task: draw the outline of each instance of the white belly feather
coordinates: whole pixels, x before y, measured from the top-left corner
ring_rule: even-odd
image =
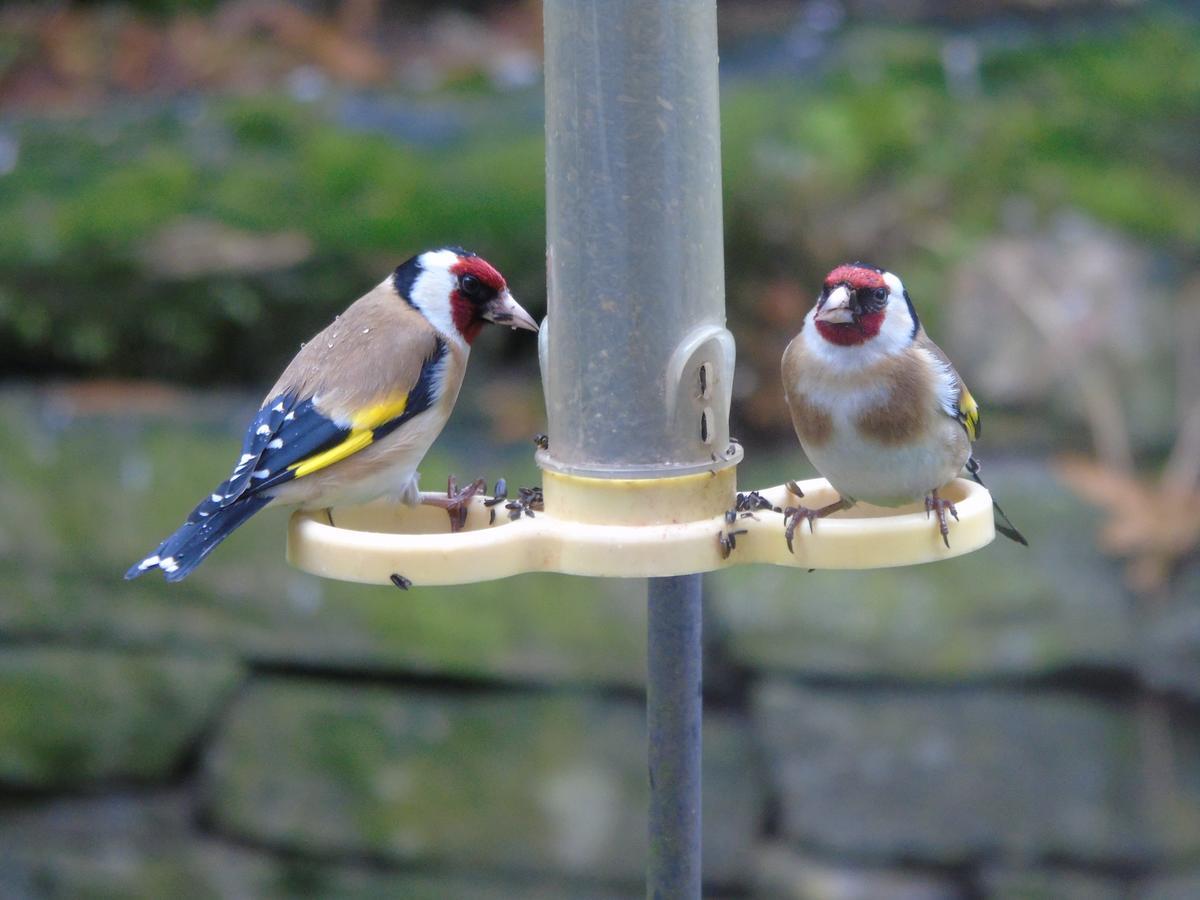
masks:
[[[961,427],[947,418],[945,428],[933,429],[928,439],[891,447],[866,440],[858,434],[853,421],[843,414],[834,413],[832,432],[828,441],[819,446],[802,445],[810,461],[843,497],[885,506],[898,506],[921,499],[931,490],[947,483],[957,475],[964,462],[956,448],[952,429]]]

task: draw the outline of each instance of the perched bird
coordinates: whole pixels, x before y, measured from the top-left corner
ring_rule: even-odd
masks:
[[[981,432],[980,409],[946,355],[925,333],[906,289],[897,275],[857,261],[834,268],[825,279],[820,295],[781,359],[783,384],[795,430],[808,459],[841,495],[838,501],[818,509],[788,508],[786,537],[790,549],[797,523],[806,519],[812,529],[813,521],[861,501],[895,507],[924,498],[927,512],[935,512],[942,538],[949,547],[947,512],[958,518],[953,503],[938,494],[964,467],[982,485],[972,445]],[[1027,543],[997,505],[995,509],[998,532],[1022,544]]]
[[[462,384],[471,345],[487,321],[537,332],[538,324],[512,297],[501,274],[481,257],[458,248],[431,250],[409,259],[300,349],[269,393],[246,433],[242,453],[230,476],[191,512],[184,524],[124,575],[128,580],[156,568],[171,582],[184,578],[221,542],[252,515],[272,503],[319,508],[389,496],[411,505],[424,502],[446,507],[454,525],[456,514],[480,487],[479,481],[458,493],[451,487],[446,498],[421,498],[416,468],[448,419]]]

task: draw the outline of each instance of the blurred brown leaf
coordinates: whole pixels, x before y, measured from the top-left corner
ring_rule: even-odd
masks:
[[[301,264],[313,253],[313,241],[297,230],[263,234],[235,228],[219,222],[198,218],[184,217],[171,221],[147,240],[137,254],[142,264],[153,276],[169,279],[191,279],[219,274],[242,274],[285,269]]]
[[[84,381],[65,381],[48,383],[41,388],[41,399],[45,408],[54,411],[57,415],[72,418],[79,416],[148,415],[166,415],[188,409],[194,402],[194,396],[189,392],[172,385],[158,382],[98,378]]]
[[[111,63],[113,81],[124,91],[143,91],[151,89],[156,81],[156,72],[161,65],[164,46],[163,32],[138,19],[129,19],[120,29],[117,35],[117,47]]]
[[[540,388],[524,379],[495,376],[479,388],[479,409],[489,422],[489,433],[495,441],[503,443],[517,443],[527,441],[537,432],[546,430],[545,415]]]
[[[756,307],[756,311],[763,321],[774,328],[777,327],[796,332],[813,301],[796,280],[780,278],[767,283],[762,288]]]
[[[90,110],[114,95],[169,95],[199,90],[231,90],[242,93],[290,87],[298,70],[313,69],[335,82],[362,88],[396,81],[425,90],[482,77],[503,89],[534,86],[540,74],[541,4],[535,0],[517,0],[476,9],[388,4],[378,0],[341,0],[336,4],[306,4],[288,0],[226,0],[209,8],[181,8],[166,16],[146,14],[127,4],[0,4],[0,98],[0,108]]]
[[[361,84],[376,83],[388,74],[390,68],[383,56],[367,43],[341,31],[336,23],[311,14],[280,0],[245,0],[225,7],[221,16],[226,26],[248,34],[259,32],[281,46],[307,57],[334,77]]]
[[[1160,480],[1153,480],[1113,468],[1083,457],[1071,456],[1058,460],[1056,471],[1065,484],[1081,498],[1104,511],[1107,519],[1099,534],[1099,546],[1108,554],[1127,559],[1126,578],[1131,588],[1141,593],[1153,592],[1163,587],[1177,563],[1200,545],[1200,491],[1182,489]]]

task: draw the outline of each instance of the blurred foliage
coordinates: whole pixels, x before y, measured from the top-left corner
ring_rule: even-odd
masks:
[[[540,311],[544,293],[543,146],[531,90],[491,96],[474,91],[441,100],[452,126],[431,136],[371,122],[347,124],[347,96],[333,92],[308,104],[284,96],[186,98],[147,109],[118,103],[87,117],[21,116],[0,126],[0,136],[16,144],[19,160],[0,181],[0,372],[147,375],[200,383],[261,381],[330,316],[409,254],[440,243],[463,244],[488,256],[507,273],[522,301]],[[1021,198],[1038,217],[1069,205],[1186,258],[1200,229],[1200,26],[1160,11],[1156,16],[1080,36],[1035,35],[1016,42],[973,43],[980,65],[957,80],[944,60],[955,39],[931,28],[852,27],[840,35],[828,73],[810,82],[728,79],[723,91],[727,258],[731,321],[753,366],[756,333],[796,321],[810,289],[833,261],[861,256],[901,270],[930,321],[935,321],[946,268],[997,225],[1012,197]],[[180,222],[218,223],[232,240],[297,231],[309,241],[300,257],[192,267],[181,274],[156,255],[166,234]],[[429,104],[368,96],[356,100],[421,117]],[[763,349],[762,371],[774,370],[778,356]],[[776,278],[787,284],[780,311],[779,293],[766,288]]]
[[[20,127],[23,163],[0,183],[0,320],[7,364],[17,371],[76,371],[161,375],[206,382],[249,379],[270,370],[337,310],[410,254],[440,243],[458,243],[485,251],[511,271],[539,272],[543,251],[541,142],[537,135],[513,135],[494,143],[464,142],[445,152],[414,151],[381,136],[347,132],[323,120],[311,109],[279,98],[217,101],[208,113],[217,123],[188,124],[177,112],[163,112],[135,124],[28,122]],[[251,233],[300,228],[316,249],[302,263],[282,270],[216,272],[186,279],[155,278],[161,263],[145,254],[156,234],[183,216],[214,220]],[[517,291],[538,294],[527,277],[513,279]]]
[[[790,182],[797,200],[812,209],[833,209],[864,198],[877,203],[883,216],[897,203],[919,228],[933,216],[953,232],[934,247],[954,253],[956,237],[976,237],[995,228],[1000,204],[1011,195],[1027,195],[1045,209],[1072,204],[1128,232],[1192,253],[1200,225],[1200,55],[1196,23],[1165,18],[1110,34],[1066,41],[1043,40],[1015,49],[984,49],[978,88],[965,83],[956,97],[941,63],[945,35],[936,32],[864,30],[851,35],[841,55],[860,62],[835,71],[818,89],[781,85],[773,89],[749,87],[725,94],[725,159],[730,206],[747,226],[766,208],[780,207],[779,184]]]

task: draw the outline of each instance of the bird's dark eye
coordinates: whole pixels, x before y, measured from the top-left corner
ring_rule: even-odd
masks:
[[[878,288],[873,291],[873,295],[875,299],[879,301],[883,301],[886,297],[886,290],[883,288]]]
[[[482,282],[475,276],[467,274],[461,277],[459,284],[460,290],[469,297],[474,298],[480,295],[482,288]]]

